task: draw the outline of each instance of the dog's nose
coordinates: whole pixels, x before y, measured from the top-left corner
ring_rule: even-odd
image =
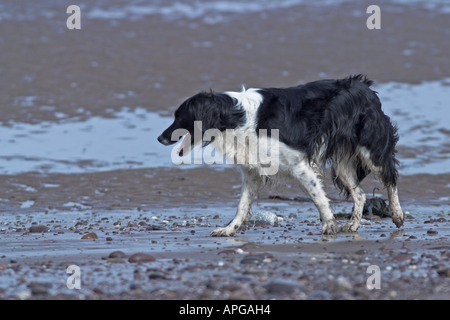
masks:
[[[160,143],[164,145],[168,145],[169,143],[169,141],[164,137],[162,136],[164,135],[161,135],[157,138]]]

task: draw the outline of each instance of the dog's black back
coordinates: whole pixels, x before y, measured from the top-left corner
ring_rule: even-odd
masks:
[[[371,90],[372,81],[361,75],[357,75],[343,79],[333,80],[319,80],[295,87],[281,89],[273,88],[263,89],[259,91],[264,97],[263,103],[258,110],[257,121],[257,132],[261,129],[279,129],[279,140],[289,146],[305,153],[310,161],[315,157],[319,157],[323,162],[341,158],[345,155],[354,154],[357,147],[361,146],[370,151],[370,156],[374,165],[382,168],[382,181],[388,185],[395,185],[398,174],[396,169],[395,146],[398,140],[397,129],[382,111],[380,101],[375,91]],[[360,181],[371,171],[360,163],[357,168]],[[339,181],[335,180],[340,188]]]

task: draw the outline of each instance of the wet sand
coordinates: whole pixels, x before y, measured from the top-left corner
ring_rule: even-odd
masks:
[[[254,87],[289,86],[322,78],[337,78],[363,72],[378,82],[397,81],[411,83],[447,78],[450,70],[448,32],[448,15],[424,9],[416,5],[397,5],[379,1],[383,12],[382,30],[366,29],[366,9],[371,2],[345,3],[341,5],[319,6],[298,5],[293,8],[279,9],[254,13],[224,14],[227,23],[205,24],[203,17],[167,19],[158,15],[138,16],[134,19],[95,19],[84,17],[82,29],[78,31],[66,30],[65,21],[68,16],[65,11],[70,1],[19,4],[9,1],[8,6],[19,18],[2,20],[1,36],[4,48],[0,57],[2,75],[7,81],[2,85],[0,122],[18,121],[35,123],[45,120],[59,120],[73,117],[110,116],[110,109],[118,111],[124,106],[139,107],[171,115],[180,102],[194,93],[211,88],[217,91],[240,90],[242,84]],[[91,12],[95,7],[110,8],[116,3],[124,5],[128,2],[121,1],[105,4],[100,1],[91,1],[85,10]],[[19,106],[21,96],[32,96],[38,108]],[[51,17],[43,18],[45,10],[51,13]]]
[[[235,169],[162,167],[74,173],[38,171],[0,175],[0,299],[402,299],[450,299],[449,187],[450,173],[403,175],[399,181],[400,199],[408,217],[400,230],[388,219],[367,217],[357,233],[322,238],[318,213],[306,195],[289,183],[276,189],[263,191],[253,210],[268,210],[284,218],[278,226],[253,226],[232,238],[211,238],[208,233],[217,226],[223,226],[233,217],[240,192],[240,174]],[[240,90],[241,84],[257,87],[288,86],[325,77],[333,78],[363,72],[380,83],[392,81],[415,83],[449,78],[449,15],[419,6],[381,3],[383,29],[372,32],[365,27],[367,2],[322,6],[299,5],[262,12],[237,14],[225,13],[220,16],[225,22],[205,23],[206,16],[169,18],[156,15],[128,18],[94,19],[84,14],[81,31],[68,31],[65,26],[67,1],[39,3],[45,10],[30,1],[27,10],[10,1],[2,5],[14,14],[0,20],[1,51],[0,56],[0,76],[5,79],[0,87],[0,123],[4,126],[20,123],[61,122],[72,119],[82,121],[97,116],[111,118],[125,106],[171,115],[181,100],[201,90]],[[351,213],[351,203],[343,200],[326,179],[334,213]],[[68,290],[66,267],[73,264],[81,269],[81,289]],[[369,290],[366,285],[370,265],[379,266],[381,273],[381,289]],[[369,177],[363,186],[369,198],[377,185],[376,195],[386,198],[385,191]],[[129,262],[129,256],[138,252],[152,255],[156,261],[137,263]],[[416,150],[403,146],[399,150],[399,157],[415,157]],[[83,12],[92,12],[95,7],[106,7],[100,0],[82,7]],[[108,258],[117,249],[126,254],[121,258]],[[44,226],[45,232],[29,232],[32,226]],[[149,135],[149,150],[156,140],[156,132]],[[95,233],[98,239],[80,239],[88,233]],[[109,6],[121,8],[123,1],[113,1]]]
[[[408,212],[404,227],[397,229],[389,218],[366,217],[357,233],[325,237],[320,234],[321,226],[316,208],[303,193],[293,186],[262,191],[252,211],[270,210],[284,219],[278,226],[257,224],[231,238],[211,238],[208,233],[213,229],[224,225],[233,218],[239,195],[240,174],[234,169],[222,171],[205,168],[189,170],[147,169],[76,175],[52,175],[26,174],[7,179],[9,184],[1,186],[10,201],[2,203],[0,271],[2,275],[0,297],[7,299],[304,299],[446,299],[450,297],[449,274],[450,230],[448,221],[450,217],[449,206],[436,199],[445,197],[448,193],[432,191],[445,190],[449,175],[442,175],[442,185],[438,185],[435,177],[426,175],[400,178],[402,207]],[[352,203],[342,200],[329,186],[333,212],[339,216],[338,223],[342,225],[351,211]],[[68,290],[66,269],[70,264],[81,267],[81,290]],[[368,290],[366,284],[368,277],[367,268],[372,265],[380,267],[382,283],[381,289]],[[127,260],[134,253],[147,253],[157,259],[153,262],[131,263]],[[121,258],[107,258],[118,249],[126,255]],[[98,239],[82,239],[87,233],[95,233]],[[44,232],[34,232],[33,226],[45,226]],[[386,198],[382,191],[376,190],[376,195]],[[26,208],[27,201],[34,201],[30,207]]]
[[[59,174],[25,173],[12,176],[0,175],[0,189],[2,193],[0,208],[1,212],[43,211],[51,209],[64,210],[66,204],[71,202],[82,204],[94,210],[110,210],[115,207],[122,209],[153,208],[178,208],[182,209],[213,204],[220,207],[220,203],[234,201],[231,206],[235,206],[240,196],[241,176],[237,168],[218,170],[205,166],[189,169],[168,168],[124,170],[79,174]],[[410,176],[401,176],[399,180],[399,190],[400,200],[406,206],[432,206],[448,208],[448,184],[450,180],[450,174],[431,175],[426,173]],[[273,196],[290,199],[307,199],[307,194],[293,181],[289,181],[283,186],[265,187],[261,190],[260,198],[267,199]],[[387,198],[387,194],[381,183],[369,175],[360,186],[366,191],[368,198],[372,198],[375,187],[375,195]],[[325,188],[330,198],[336,201],[343,200],[329,178],[325,175],[324,180]],[[21,208],[25,202],[34,201],[31,208]]]
[[[334,237],[322,237],[315,207],[308,201],[261,201],[257,204],[261,209],[274,211],[284,218],[278,226],[253,226],[231,238],[210,238],[209,233],[212,228],[225,224],[232,217],[233,209],[219,208],[212,205],[195,208],[136,209],[86,210],[75,205],[65,211],[49,210],[45,213],[4,215],[2,222],[2,288],[1,298],[33,299],[274,299],[448,299],[450,293],[448,283],[449,236],[448,213],[436,208],[426,215],[418,206],[419,212],[408,212],[404,228],[398,230],[389,219],[374,217],[364,220],[358,233],[342,233]],[[81,271],[81,289],[68,290],[66,268],[70,265],[79,266]],[[367,289],[368,266],[379,266],[381,273],[381,288],[371,290]],[[130,262],[130,256],[136,253],[146,253],[156,260],[149,262]],[[33,226],[47,226],[48,232],[34,232]],[[119,249],[124,255],[118,258],[109,256]],[[97,234],[97,239],[81,239],[88,234]],[[349,211],[349,206],[334,204],[343,211]],[[340,225],[346,221],[339,219]]]

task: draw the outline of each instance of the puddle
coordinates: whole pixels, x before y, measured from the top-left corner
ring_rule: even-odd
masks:
[[[52,172],[73,173],[105,171],[119,169],[130,169],[148,167],[169,166],[170,162],[167,158],[163,157],[169,150],[156,141],[156,137],[171,123],[172,119],[163,117],[140,108],[131,111],[125,108],[121,112],[114,114],[115,118],[110,119],[98,117],[93,117],[86,121],[80,122],[69,120],[58,123],[45,122],[38,124],[13,123],[10,127],[0,127],[0,143],[2,147],[0,153],[0,172],[4,174],[15,174],[23,172],[35,171],[48,173]]]
[[[164,117],[141,108],[132,109],[124,108],[112,118],[93,117],[83,122],[72,119],[62,120],[58,123],[44,122],[38,124],[12,123],[7,126],[0,126],[0,173],[9,175],[33,171],[48,173],[77,173],[107,171],[121,169],[132,169],[175,166],[171,160],[172,147],[166,147],[159,144],[155,138],[173,121],[171,117]],[[398,156],[401,162],[400,173],[406,175],[421,173],[439,174],[449,172],[450,162],[448,141],[450,134],[448,123],[450,94],[450,78],[442,81],[425,82],[416,85],[392,82],[378,85],[374,89],[378,91],[382,101],[384,110],[399,127],[400,138],[398,147],[408,150],[408,154]],[[183,165],[183,169],[201,163],[202,151],[196,149],[194,153],[199,161],[192,160],[193,165]],[[21,97],[23,101],[33,104],[34,99]],[[204,149],[207,156],[212,150]],[[215,168],[223,168],[223,165],[216,165]]]
[[[375,86],[374,90],[378,91],[384,110],[399,127],[399,147],[405,147],[411,149],[413,155],[409,157],[398,156],[401,163],[400,173],[406,175],[422,173],[436,174],[450,172],[450,128],[448,119],[450,118],[450,77],[441,81],[432,81],[419,84],[409,84],[392,82]]]

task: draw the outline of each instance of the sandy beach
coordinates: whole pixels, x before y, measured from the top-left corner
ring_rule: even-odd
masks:
[[[3,1],[0,7],[0,205],[0,299],[29,300],[72,299],[76,300],[137,299],[190,300],[307,300],[450,299],[450,187],[448,105],[450,98],[450,18],[450,8],[444,1],[426,5],[426,1],[378,1],[383,16],[380,31],[366,28],[368,1],[322,1],[312,6],[305,1],[273,1],[263,2],[210,1],[206,4],[189,0],[172,2],[152,1],[80,1],[82,29],[69,31],[66,26],[68,1],[20,1]],[[240,193],[240,174],[234,166],[175,166],[171,161],[171,148],[159,145],[156,138],[170,120],[176,107],[186,98],[202,90],[239,91],[242,85],[253,87],[283,87],[325,78],[338,78],[362,72],[372,78],[386,112],[400,126],[399,157],[400,163],[399,194],[403,209],[407,212],[404,226],[398,230],[389,218],[366,215],[358,232],[322,237],[318,212],[306,194],[291,182],[274,189],[264,189],[253,207],[253,212],[269,211],[281,218],[277,225],[254,224],[230,238],[211,238],[209,232],[233,219]],[[339,224],[344,224],[352,209],[352,203],[342,199],[327,177],[324,184]],[[380,183],[369,176],[362,185],[368,197],[388,198]],[[369,289],[373,266],[379,270],[380,288]],[[67,268],[76,265],[80,273],[80,288],[69,288],[76,282]]]

